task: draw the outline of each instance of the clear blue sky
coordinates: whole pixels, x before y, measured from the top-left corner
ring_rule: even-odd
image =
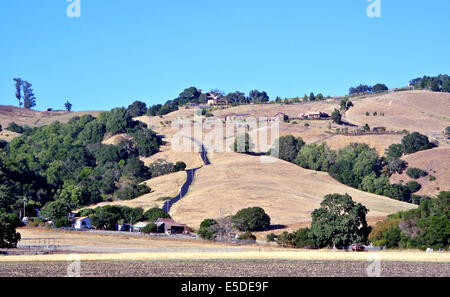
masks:
[[[247,93],[251,89],[266,90],[271,98],[301,96],[312,91],[326,95],[345,95],[350,87],[362,83],[385,83],[390,87],[405,86],[409,79],[424,75],[450,74],[450,42],[448,31],[450,24],[450,0],[381,0],[381,18],[369,18],[366,13],[367,0],[222,0],[122,0],[81,0],[81,18],[68,18],[66,14],[67,0],[3,0],[0,5],[0,104],[17,105],[12,78],[20,77],[32,83],[37,99],[36,109],[62,109],[66,100],[72,102],[75,110],[94,110],[125,106],[138,99],[150,104],[161,103],[174,98],[186,87],[193,86],[206,90],[218,88],[227,92],[239,90]]]

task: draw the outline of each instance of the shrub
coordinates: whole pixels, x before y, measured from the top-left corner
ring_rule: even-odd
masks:
[[[436,179],[436,177],[432,175],[430,175],[429,180],[431,181],[435,181]]]
[[[198,233],[201,238],[208,240],[213,240],[215,232],[214,231],[211,227],[212,226],[217,225],[218,223],[216,220],[212,219],[206,219],[200,224],[200,228],[197,233]]]
[[[183,162],[177,162],[175,165],[175,170],[178,171],[185,171],[186,167],[186,164]]]
[[[410,191],[411,193],[415,193],[419,191],[422,187],[418,182],[414,181],[411,181],[407,183],[406,186]]]
[[[69,227],[71,226],[70,222],[68,218],[69,217],[61,217],[63,218],[58,218],[53,221],[54,225],[56,228]]]
[[[141,232],[147,234],[153,233],[157,233],[157,225],[154,223],[149,223],[149,224],[145,226],[145,227],[141,229]]]
[[[252,207],[250,208],[243,209],[239,211],[233,216],[232,220],[235,227],[241,231],[262,231],[266,229],[266,228],[270,226],[270,218],[265,212],[263,208],[257,207]]]
[[[3,149],[7,146],[8,142],[4,140],[0,139],[0,149]]]
[[[14,122],[11,122],[6,129],[6,130],[17,133],[21,134],[24,133],[24,129],[23,127],[19,125]]]
[[[246,231],[246,232],[241,234],[238,238],[239,240],[248,241],[256,241],[256,236],[253,235],[250,231]]]
[[[406,174],[410,177],[414,179],[417,179],[421,177],[427,176],[429,174],[425,171],[417,168],[408,168],[406,172]]]
[[[273,233],[269,233],[271,234],[267,234],[266,237],[266,241],[269,242],[274,242],[277,238],[277,236]]]
[[[301,228],[295,232],[294,237],[295,246],[298,248],[312,248],[316,246],[315,242],[312,235],[311,230],[308,228]]]

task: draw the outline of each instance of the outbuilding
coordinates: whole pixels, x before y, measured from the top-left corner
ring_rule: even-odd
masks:
[[[91,227],[91,222],[89,217],[80,217],[75,219],[74,228],[79,230],[84,229],[90,229]]]

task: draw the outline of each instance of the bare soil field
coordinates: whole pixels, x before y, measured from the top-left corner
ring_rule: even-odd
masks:
[[[416,181],[422,185],[422,189],[415,194],[420,195],[428,195],[432,197],[439,193],[441,191],[450,191],[450,148],[434,148],[436,149],[427,150],[408,155],[402,157],[408,164],[409,168],[418,168],[428,172],[429,176],[422,177],[417,180]],[[395,174],[390,179],[392,183],[398,183],[402,182],[406,183],[414,179],[406,175],[406,171],[402,174]],[[434,176],[437,180],[430,180],[430,176]]]
[[[81,262],[80,273],[82,277],[363,277],[368,276],[367,268],[370,263],[366,261],[300,261],[278,260],[256,260],[250,261],[246,260],[224,261],[217,260],[215,261],[134,261],[118,262],[114,261],[96,262]],[[385,277],[450,277],[450,265],[446,263],[396,262],[380,262],[380,276]],[[0,263],[0,277],[62,277],[67,275],[68,262],[50,262],[46,263]]]
[[[441,141],[445,144],[448,144],[443,137],[442,131],[450,124],[450,94],[427,91],[407,91],[403,92],[396,92],[378,96],[361,99],[357,99],[353,101],[354,106],[345,114],[344,119],[354,124],[361,126],[368,122],[370,127],[385,127],[389,130],[401,130],[405,129],[411,132],[417,131],[430,137]],[[377,112],[378,116],[373,116],[373,112]],[[370,116],[366,116],[366,112],[369,112]],[[384,112],[384,117],[379,114]]]
[[[273,159],[273,163],[263,163],[259,157],[233,153],[214,153],[209,155],[212,165],[206,166],[198,170],[193,183],[187,195],[174,205],[170,213],[177,221],[182,222],[196,229],[205,218],[216,218],[234,213],[243,208],[257,206],[264,208],[271,218],[273,224],[288,225],[311,221],[310,214],[314,209],[319,207],[324,196],[330,193],[347,193],[352,196],[355,201],[364,204],[370,211],[368,217],[382,217],[398,211],[411,209],[417,207],[411,204],[398,201],[385,197],[363,192],[341,184],[330,177],[327,173],[308,170],[287,162]]]

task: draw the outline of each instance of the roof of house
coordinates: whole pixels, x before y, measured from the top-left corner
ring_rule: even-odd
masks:
[[[166,218],[159,218],[154,222],[157,223],[162,223],[172,226],[185,227],[185,226],[176,222],[175,220]]]
[[[140,223],[136,223],[135,225],[132,226],[136,228],[141,228],[145,227],[150,223],[146,222],[138,222]]]
[[[75,219],[75,221],[82,221],[86,219],[89,219],[89,217],[85,216],[87,217],[80,217]]]

